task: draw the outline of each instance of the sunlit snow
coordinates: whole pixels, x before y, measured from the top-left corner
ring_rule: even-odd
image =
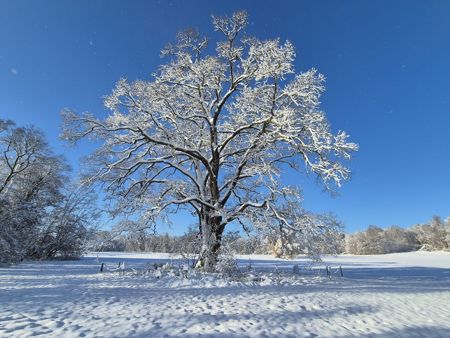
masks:
[[[88,255],[78,261],[26,262],[13,267],[0,269],[0,337],[25,337],[37,335],[57,337],[172,337],[212,337],[220,335],[230,337],[415,337],[447,337],[450,327],[450,252],[414,252],[409,253],[369,256],[342,255],[337,257],[326,257],[324,262],[312,268],[303,258],[294,261],[278,259],[267,256],[239,256],[239,264],[242,271],[250,269],[264,278],[252,282],[241,278],[222,279],[209,275],[202,277],[192,275],[187,278],[165,274],[159,279],[151,272],[154,263],[170,263],[175,266],[183,262],[179,259],[166,254],[101,253]],[[119,261],[126,262],[125,272],[117,268]],[[326,277],[324,267],[331,266],[331,278]],[[101,262],[106,263],[105,272],[99,273]],[[300,267],[297,275],[292,274],[294,264]],[[344,278],[337,273],[339,265],[343,267]],[[150,273],[142,273],[148,266]]]

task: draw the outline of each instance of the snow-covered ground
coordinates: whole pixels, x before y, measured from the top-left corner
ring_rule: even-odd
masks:
[[[326,257],[323,264],[311,268],[304,258],[293,261],[272,258],[268,256],[239,256],[239,265],[255,278],[242,277],[224,281],[210,276],[202,278],[191,273],[187,279],[166,270],[158,280],[153,271],[142,273],[145,268],[156,262],[170,262],[175,265],[183,262],[166,254],[105,253],[88,255],[79,261],[63,261],[23,263],[10,268],[0,268],[0,337],[26,337],[30,336],[55,337],[211,337],[215,336],[242,337],[450,337],[450,253],[438,252],[416,252],[374,256],[350,256]],[[126,272],[115,270],[119,261],[125,261]],[[332,267],[331,279],[324,274],[326,264]],[[100,262],[106,263],[107,272],[99,273]],[[291,274],[295,263],[300,267],[298,274]],[[339,277],[339,265],[343,268],[344,277]]]

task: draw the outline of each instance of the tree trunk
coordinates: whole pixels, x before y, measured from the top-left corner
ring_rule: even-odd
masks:
[[[213,272],[215,269],[221,245],[222,236],[224,227],[221,223],[221,216],[216,216],[214,217],[203,217],[201,222],[201,237],[202,243],[200,255],[196,265],[196,267],[201,268],[209,272]]]

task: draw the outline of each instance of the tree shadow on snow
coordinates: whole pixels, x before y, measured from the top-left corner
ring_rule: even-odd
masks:
[[[202,313],[191,314],[187,316],[182,321],[180,317],[175,317],[172,323],[167,327],[156,324],[154,328],[145,330],[128,335],[129,338],[159,337],[181,337],[185,338],[196,337],[215,337],[219,336],[234,337],[272,337],[276,336],[287,337],[298,337],[298,333],[293,334],[285,331],[282,333],[271,333],[271,328],[275,330],[289,326],[292,328],[298,325],[299,331],[304,333],[305,328],[305,324],[314,319],[321,318],[326,318],[329,320],[338,315],[341,321],[347,315],[369,314],[378,311],[374,306],[363,306],[355,304],[328,309],[301,309],[296,311],[284,309],[279,309],[275,311],[271,309],[259,313],[257,308],[248,313],[225,314],[223,313],[216,314]],[[196,327],[195,334],[188,333],[194,325]],[[227,326],[226,333],[218,327],[223,325]],[[207,332],[198,332],[202,329],[209,331]],[[318,336],[311,333],[311,337]],[[248,328],[251,322],[252,328]]]
[[[393,338],[393,337],[398,338],[446,338],[450,337],[450,329],[448,328],[432,326],[422,326],[420,327],[410,327],[388,330],[384,331],[386,332],[379,333],[355,334],[341,335],[335,338]]]

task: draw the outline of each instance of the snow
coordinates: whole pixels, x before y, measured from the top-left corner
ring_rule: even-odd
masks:
[[[211,337],[220,336],[232,337],[450,337],[450,252],[415,252],[397,254],[366,256],[343,255],[325,258],[323,263],[310,266],[306,259],[286,260],[258,255],[238,257],[242,271],[252,267],[251,275],[263,277],[255,280],[243,278],[220,279],[213,275],[201,276],[190,270],[188,279],[160,270],[161,278],[156,278],[154,270],[144,269],[156,263],[184,264],[182,258],[167,254],[141,253],[101,253],[88,255],[77,261],[25,262],[9,268],[0,268],[0,337],[41,337]],[[332,270],[331,278],[326,277],[324,269],[328,264]],[[336,273],[339,266],[343,266],[344,278]],[[299,274],[292,274],[294,264],[300,267]],[[101,262],[105,263],[107,272],[99,272]],[[125,262],[125,270],[118,268],[118,261]]]

